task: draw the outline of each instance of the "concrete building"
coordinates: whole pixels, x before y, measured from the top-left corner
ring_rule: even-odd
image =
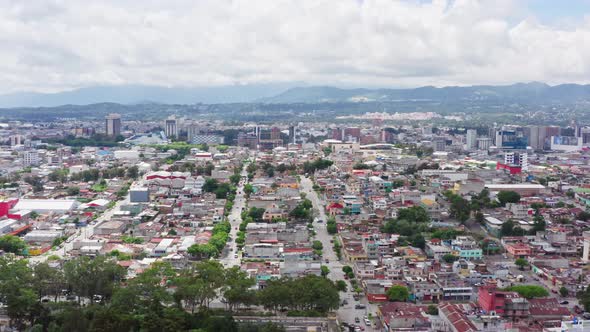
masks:
[[[146,187],[131,187],[129,191],[129,196],[131,204],[132,203],[145,203],[149,202],[149,189]]]
[[[173,137],[178,137],[178,123],[176,118],[174,117],[169,117],[169,118],[165,120],[165,133],[168,138]]]
[[[35,166],[40,164],[40,159],[39,154],[36,150],[33,150],[29,151],[24,151],[22,155],[23,159],[23,164],[25,167],[28,166]]]
[[[466,133],[466,147],[468,150],[473,149],[475,149],[477,146],[477,131],[474,129],[468,129]]]
[[[112,114],[107,115],[105,119],[106,120],[105,127],[106,135],[109,136],[116,136],[120,135],[121,131],[121,117],[120,115],[115,113],[110,113]]]
[[[477,138],[477,149],[487,151],[492,145],[492,139],[488,137],[483,137],[481,138]]]
[[[11,135],[9,138],[10,144],[11,146],[22,145],[24,141],[24,137],[21,135]]]

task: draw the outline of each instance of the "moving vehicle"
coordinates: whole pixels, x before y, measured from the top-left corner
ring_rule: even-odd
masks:
[[[355,317],[355,323],[360,323],[360,321],[359,317]]]
[[[364,309],[367,307],[363,304],[356,304],[355,307],[355,309]]]
[[[366,326],[371,326],[371,321],[367,318],[366,319],[365,317],[364,322]]]

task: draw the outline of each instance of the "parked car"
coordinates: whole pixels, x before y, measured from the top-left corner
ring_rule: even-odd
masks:
[[[365,325],[370,326],[371,326],[371,321],[367,318],[365,318],[364,321]]]
[[[355,317],[355,323],[360,323],[360,321],[359,317]]]
[[[569,304],[570,303],[566,300],[562,301],[561,300],[560,304],[565,305]]]
[[[361,304],[356,304],[355,307],[355,309],[365,309],[366,307],[365,305]]]

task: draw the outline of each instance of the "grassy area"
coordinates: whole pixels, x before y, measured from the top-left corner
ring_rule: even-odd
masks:
[[[98,184],[94,184],[91,188],[92,191],[97,192],[104,192],[108,187],[108,185],[103,183],[96,183]]]

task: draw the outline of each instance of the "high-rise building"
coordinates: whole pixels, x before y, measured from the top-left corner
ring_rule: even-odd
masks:
[[[177,137],[178,135],[178,126],[177,119],[174,117],[169,117],[165,122],[165,133],[167,137]]]
[[[432,147],[434,151],[445,151],[446,149],[446,139],[443,137],[435,137],[432,142]]]
[[[295,131],[295,127],[292,125],[290,125],[289,128],[289,143],[294,143],[296,142]]]
[[[39,165],[40,161],[39,155],[37,151],[33,150],[31,151],[24,151],[23,154],[23,165],[26,166],[32,166]]]
[[[352,141],[356,142],[360,141],[361,133],[361,129],[358,127],[348,127],[344,129],[343,138],[343,140],[348,141]]]
[[[477,149],[487,151],[492,145],[492,139],[488,137],[483,137],[481,138],[477,138]]]
[[[106,135],[109,136],[116,136],[120,135],[121,131],[121,117],[120,115],[115,113],[110,113],[112,114],[107,115],[105,119],[106,119]]]
[[[332,128],[331,131],[331,135],[332,139],[339,140],[343,140],[343,130],[340,128]]]
[[[477,131],[474,129],[468,129],[466,133],[466,145],[467,149],[473,149],[477,147]]]
[[[495,138],[495,142],[496,146],[500,149],[516,149],[525,150],[528,145],[528,137],[526,136],[522,127],[504,126],[501,130],[496,131]]]
[[[10,139],[10,145],[13,146],[18,145],[22,145],[24,140],[23,136],[18,134],[16,135],[11,135],[9,139]]]
[[[277,140],[281,139],[281,132],[279,128],[277,127],[272,127],[270,131],[270,139],[273,140]]]
[[[528,154],[523,152],[519,153],[511,152],[507,152],[504,156],[504,164],[507,165],[516,165],[521,166],[522,171],[523,170],[528,170]]]

